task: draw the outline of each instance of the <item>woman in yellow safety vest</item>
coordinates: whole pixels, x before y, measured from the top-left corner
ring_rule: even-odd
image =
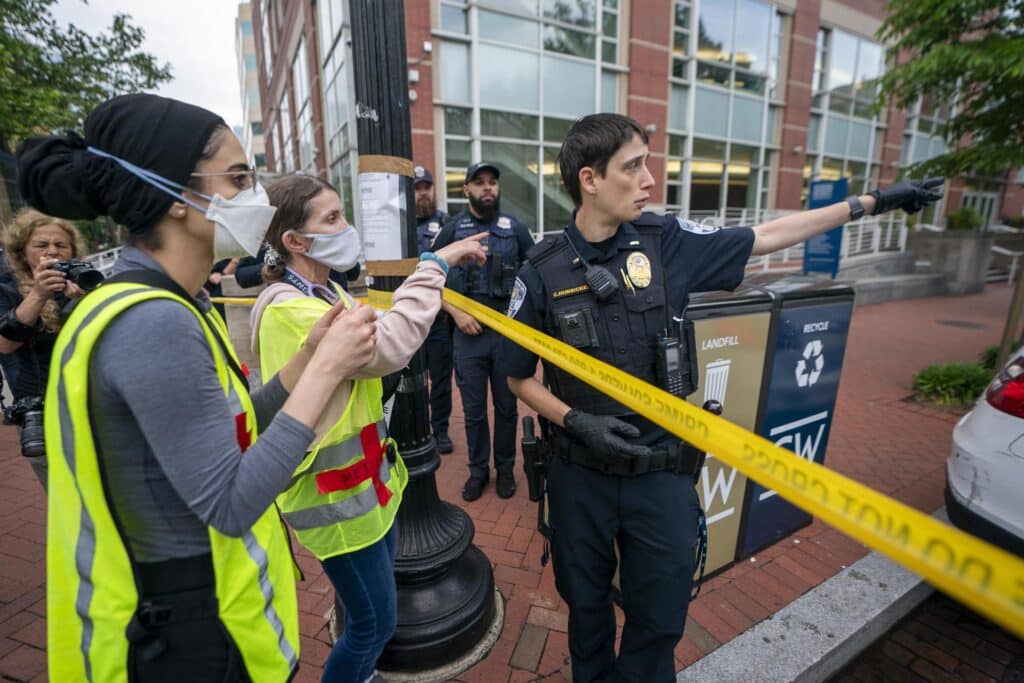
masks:
[[[381,377],[403,368],[424,342],[439,308],[448,266],[470,261],[482,262],[485,255],[478,236],[449,245],[435,254],[423,254],[415,270],[393,295],[393,307],[378,319],[374,358],[349,381],[340,384],[326,417],[318,427],[316,443],[296,470],[290,487],[277,499],[285,519],[293,528],[299,541],[320,560],[345,608],[344,630],[325,663],[323,681],[363,683],[373,677],[377,659],[394,632],[396,621],[396,590],[393,569],[396,545],[394,519],[409,475],[384,426]],[[358,233],[345,219],[341,198],[330,184],[313,176],[285,176],[268,186],[269,199],[278,209],[266,235],[267,251],[264,280],[270,284],[258,297],[251,316],[254,350],[259,352],[262,373],[276,373],[301,344],[318,318],[340,302],[347,307],[355,304],[349,295],[329,279],[331,269],[343,273],[357,264],[361,246]]]
[[[232,350],[225,325],[201,290],[214,260],[256,251],[273,213],[239,142],[218,115],[172,99],[140,94],[112,98],[87,116],[83,137],[74,134],[28,139],[18,148],[19,191],[33,207],[52,215],[75,219],[107,215],[129,230],[129,239],[110,279],[82,298],[56,339],[45,398],[44,425],[50,472],[47,551],[47,608],[49,677],[55,681],[287,681],[295,674],[299,639],[292,556],[274,500],[285,487],[314,439],[314,427],[336,387],[372,358],[375,334],[373,309],[331,309],[315,323],[296,354],[260,390],[249,393],[245,370]]]

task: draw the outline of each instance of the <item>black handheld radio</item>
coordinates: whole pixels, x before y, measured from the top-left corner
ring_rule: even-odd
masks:
[[[664,330],[656,339],[656,371],[659,382],[662,388],[675,396],[682,397],[686,396],[684,382],[680,344],[677,338],[670,335]]]

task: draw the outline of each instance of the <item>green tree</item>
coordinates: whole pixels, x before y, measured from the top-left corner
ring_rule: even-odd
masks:
[[[131,23],[128,15],[116,14],[107,32],[92,35],[74,26],[61,27],[54,19],[50,11],[58,0],[0,0],[0,151],[10,151],[20,139],[30,135],[68,129],[79,129],[86,114],[102,101],[118,94],[152,89],[172,78],[169,64],[159,65],[154,56],[138,50],[144,38],[144,31]]]
[[[895,65],[883,77],[877,107],[890,102],[909,109],[919,97],[928,95],[934,103],[954,103],[952,116],[939,130],[950,149],[949,153],[920,164],[914,173],[953,175],[967,173],[999,175],[1024,163],[1024,0],[889,0],[887,17],[878,34],[888,45],[889,63]]]

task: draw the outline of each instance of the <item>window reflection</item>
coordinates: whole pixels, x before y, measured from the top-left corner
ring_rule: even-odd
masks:
[[[596,5],[594,0],[543,0],[543,11],[545,18],[590,28],[596,25]]]
[[[485,141],[481,143],[482,158],[494,163],[501,169],[500,188],[501,211],[514,215],[529,228],[533,230],[537,223],[537,179],[539,174],[538,159],[538,148],[534,145],[525,145]]]

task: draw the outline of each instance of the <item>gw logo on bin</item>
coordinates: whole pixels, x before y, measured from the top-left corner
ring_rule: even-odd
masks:
[[[795,374],[798,386],[803,387],[813,386],[818,380],[824,367],[824,359],[822,349],[822,345],[820,339],[815,339],[807,343],[802,354],[802,358],[797,363],[795,369]]]
[[[818,453],[826,429],[829,411],[822,411],[814,414],[770,429],[769,436],[777,445],[792,451],[799,456],[811,462],[816,462]],[[762,493],[759,499],[764,500],[777,494],[774,490],[769,490]]]

